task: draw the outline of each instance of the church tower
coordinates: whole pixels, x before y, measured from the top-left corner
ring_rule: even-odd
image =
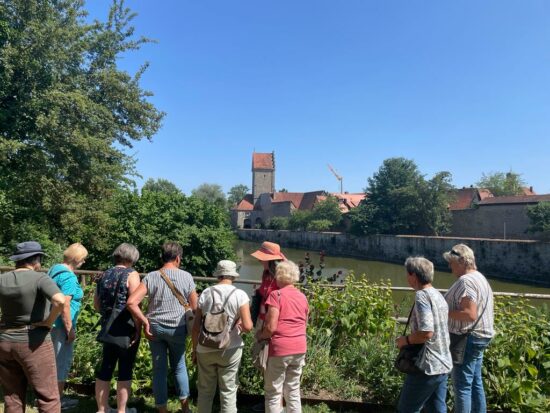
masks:
[[[252,192],[254,205],[262,193],[273,193],[275,190],[275,161],[274,152],[270,153],[255,153],[254,151],[252,161]]]

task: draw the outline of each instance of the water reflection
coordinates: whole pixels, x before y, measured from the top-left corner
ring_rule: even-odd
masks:
[[[406,280],[404,268],[402,265],[381,262],[339,257],[334,257],[327,255],[325,259],[325,267],[322,272],[324,278],[331,276],[339,271],[347,272],[351,271],[359,275],[365,274],[370,281],[389,280],[393,286],[408,287]],[[240,273],[242,279],[261,280],[262,266],[256,259],[249,255],[259,247],[258,243],[243,241],[237,241],[235,245],[236,251],[241,268]],[[522,284],[490,279],[490,283],[494,291],[509,292],[526,292],[544,294],[550,294],[550,288],[536,287]],[[456,278],[449,272],[436,271],[433,285],[437,288],[449,288]],[[297,263],[304,260],[306,251],[302,250],[282,248],[287,258]],[[310,255],[312,264],[319,270],[319,252],[310,250]],[[252,286],[246,286],[245,290],[252,292]],[[483,264],[478,262],[481,272],[483,272]]]

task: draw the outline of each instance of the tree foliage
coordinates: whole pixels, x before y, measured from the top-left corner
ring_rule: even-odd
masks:
[[[140,195],[136,192],[125,191],[119,194],[115,202],[116,206],[113,215],[114,223],[110,238],[111,250],[124,241],[134,244],[140,252],[141,257],[136,268],[148,271],[159,266],[160,246],[167,241],[175,241],[181,244],[183,248],[182,267],[197,275],[210,275],[220,259],[232,259],[234,254],[232,244],[233,236],[230,229],[225,209],[202,199],[194,197],[188,197],[181,193],[171,192],[145,191]],[[102,252],[102,257],[108,256],[110,250]]]
[[[448,208],[452,189],[450,172],[439,172],[432,179],[428,180],[422,175],[414,161],[403,158],[391,158],[385,160],[379,170],[368,181],[368,186],[365,190],[367,195],[366,201],[351,213],[352,232],[359,235],[375,233],[392,234],[406,234],[439,235],[449,230],[451,216]]]
[[[135,37],[131,21],[134,16],[121,1],[114,1],[107,21],[86,23],[83,1],[7,0],[0,4],[0,188],[10,219],[2,224],[1,239],[3,244],[28,237],[24,229],[30,225],[57,240],[85,240],[89,243],[102,244],[109,224],[109,212],[112,197],[123,186],[131,184],[129,177],[134,173],[134,160],[123,151],[132,147],[132,142],[151,138],[160,127],[163,114],[148,101],[150,93],[141,88],[140,81],[146,65],[133,76],[117,67],[117,59],[123,54],[137,49],[149,40]]]
[[[525,181],[521,178],[521,174],[515,173],[512,170],[506,173],[502,172],[492,172],[487,174],[483,173],[481,179],[475,184],[481,188],[489,189],[494,196],[511,196],[523,194],[523,189],[526,185]]]
[[[249,187],[243,184],[239,184],[234,186],[229,189],[227,200],[229,208],[230,207],[236,206],[248,193],[249,189]]]
[[[196,188],[192,190],[192,196],[198,198],[202,199],[206,201],[222,207],[226,206],[226,200],[225,195],[221,186],[217,184],[203,183]]]
[[[175,193],[179,194],[183,193],[181,191],[175,184],[168,180],[162,178],[156,179],[149,178],[145,183],[142,188],[141,192],[147,191],[167,193],[171,194]]]
[[[541,202],[535,205],[528,207],[527,212],[530,222],[530,224],[528,228],[528,232],[533,233],[541,233],[544,239],[550,239],[550,202]]]
[[[339,206],[339,202],[337,198],[329,195],[325,199],[320,201],[315,204],[312,211],[311,220],[320,221],[328,221],[330,225],[329,224],[329,228],[333,228],[339,224],[342,218],[342,213]]]

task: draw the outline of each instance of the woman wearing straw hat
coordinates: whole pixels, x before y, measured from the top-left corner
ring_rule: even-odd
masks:
[[[248,295],[242,290],[233,286],[233,281],[239,276],[235,262],[228,260],[221,260],[218,265],[213,275],[220,281],[216,285],[205,289],[200,296],[196,313],[196,321],[193,327],[193,358],[198,367],[198,413],[210,413],[216,392],[216,386],[219,385],[220,401],[220,412],[231,413],[237,412],[236,401],[238,371],[242,355],[242,351],[244,344],[240,336],[241,332],[249,332],[253,326],[250,311]],[[209,313],[214,314],[222,311],[227,315],[226,325],[230,327],[227,344],[222,348],[214,348],[198,341],[205,316]]]
[[[58,413],[61,407],[57,381],[55,357],[49,331],[54,322],[63,309],[65,298],[53,280],[45,274],[40,272],[42,258],[45,254],[40,244],[34,241],[27,241],[17,245],[15,253],[10,258],[15,264],[15,270],[0,275],[0,381],[4,397],[6,412],[25,411],[27,385],[31,384],[37,397],[37,406],[40,413]]]

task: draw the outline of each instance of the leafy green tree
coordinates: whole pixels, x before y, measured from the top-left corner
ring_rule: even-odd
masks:
[[[202,199],[206,201],[222,207],[226,206],[226,198],[221,186],[217,184],[203,183],[196,188],[192,190],[191,196]]]
[[[333,226],[333,222],[327,219],[314,219],[309,222],[307,226],[307,230],[310,231],[329,231]]]
[[[528,228],[528,232],[533,233],[541,233],[544,239],[550,239],[550,202],[541,202],[537,204],[528,207],[527,214],[530,220],[530,224]]]
[[[288,223],[288,229],[297,231],[301,230],[306,230],[308,224],[311,219],[311,211],[303,210],[295,210],[290,217]]]
[[[147,66],[143,66],[134,76],[117,68],[117,58],[136,49],[149,40],[135,37],[131,21],[134,16],[121,1],[114,0],[107,22],[86,22],[82,0],[5,0],[0,3],[0,191],[9,202],[10,221],[2,224],[0,240],[4,244],[19,237],[23,228],[35,225],[54,239],[66,241],[80,240],[89,244],[102,244],[110,223],[109,213],[113,197],[121,187],[132,184],[129,178],[134,172],[134,159],[124,152],[136,141],[152,138],[159,128],[164,115],[149,102],[150,92],[141,89],[140,79]]]
[[[230,189],[228,193],[228,197],[227,199],[229,207],[232,207],[238,204],[245,196],[250,191],[249,187],[243,184],[239,184],[232,187]]]
[[[451,176],[446,172],[437,173],[431,180],[426,180],[413,161],[403,158],[391,158],[385,160],[377,173],[368,179],[368,186],[366,190],[367,197],[363,204],[351,215],[352,231],[357,234],[377,233],[390,234],[440,234],[448,230],[451,217],[448,208],[452,186],[450,182]]]
[[[269,222],[269,228],[275,230],[283,230],[288,229],[289,223],[289,219],[286,217],[274,216]]]
[[[491,191],[494,196],[509,196],[520,195],[523,193],[523,189],[526,185],[525,181],[521,178],[521,174],[515,173],[512,170],[506,173],[500,172],[492,172],[487,174],[483,173],[481,179],[476,184],[478,187],[488,189]]]
[[[177,193],[181,194],[181,191],[175,184],[168,180],[162,178],[156,179],[149,178],[143,186],[141,192],[147,191],[169,193]]]
[[[325,200],[320,201],[314,205],[311,216],[311,221],[328,221],[330,224],[328,229],[336,227],[340,222],[342,218],[342,213],[339,206],[339,202],[337,198],[333,196],[327,196]]]
[[[182,245],[184,252],[181,266],[195,275],[210,275],[219,260],[235,258],[232,244],[233,238],[225,209],[197,197],[188,197],[180,193],[171,192],[145,191],[140,195],[136,192],[126,191],[118,195],[113,216],[115,222],[111,234],[111,244],[109,250],[102,252],[105,258],[119,243],[128,242],[135,244],[141,255],[136,268],[145,271],[149,271],[159,266],[160,248],[165,241],[177,241]]]

